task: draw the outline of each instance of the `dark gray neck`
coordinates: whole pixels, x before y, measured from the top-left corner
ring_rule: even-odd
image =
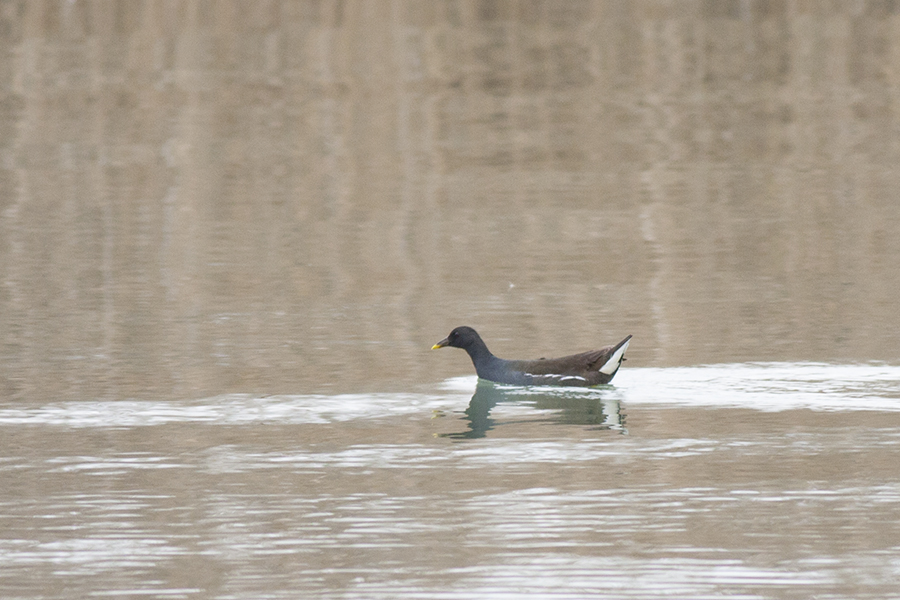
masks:
[[[479,338],[465,348],[471,359],[479,376],[484,378],[486,374],[490,373],[496,366],[496,362],[501,361],[491,353],[484,342]]]

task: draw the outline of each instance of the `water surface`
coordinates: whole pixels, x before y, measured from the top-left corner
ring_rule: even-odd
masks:
[[[8,403],[0,407],[0,425],[6,449],[0,469],[4,497],[0,509],[0,581],[10,597],[145,596],[182,598],[401,597],[635,597],[892,598],[900,571],[900,478],[895,467],[900,445],[899,368],[886,366],[771,363],[621,371],[614,385],[592,389],[514,388],[457,377],[422,393],[268,396],[240,394],[182,401],[65,401],[23,407]]]
[[[897,2],[440,0],[198,2],[50,0],[0,3],[0,598],[585,598],[897,598],[898,570],[898,390],[900,290],[900,6]],[[457,325],[473,325],[499,357],[527,359],[589,350],[634,335],[624,367],[611,386],[588,390],[519,389],[478,384],[464,352],[427,350]]]

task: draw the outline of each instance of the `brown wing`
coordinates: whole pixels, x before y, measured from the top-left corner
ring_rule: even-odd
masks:
[[[553,359],[542,359],[530,361],[510,361],[510,367],[520,371],[537,375],[568,375],[583,376],[588,373],[597,371],[611,357],[614,346],[610,346],[599,350],[595,350]]]

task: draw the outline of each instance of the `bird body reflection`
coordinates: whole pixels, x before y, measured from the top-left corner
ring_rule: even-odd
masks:
[[[528,405],[539,410],[554,411],[541,421],[560,424],[589,425],[598,430],[614,430],[625,433],[625,418],[614,388],[610,386],[588,389],[507,386],[479,379],[476,390],[465,411],[469,429],[464,432],[444,434],[442,436],[457,439],[472,439],[486,437],[488,432],[498,426],[516,421],[501,422],[491,415],[492,411],[499,403],[518,403]]]

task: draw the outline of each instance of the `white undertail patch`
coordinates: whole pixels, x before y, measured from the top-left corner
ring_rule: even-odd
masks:
[[[609,375],[614,374],[620,365],[623,356],[630,342],[630,340],[622,345],[612,356],[599,370],[599,372]]]

